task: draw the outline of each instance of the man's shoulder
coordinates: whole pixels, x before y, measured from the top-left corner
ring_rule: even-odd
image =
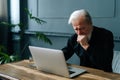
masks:
[[[71,35],[70,39],[73,41],[77,39],[77,34],[75,33]]]
[[[75,33],[73,34],[72,34],[71,38],[76,38],[77,36],[77,34]]]
[[[72,43],[76,42],[77,38],[77,34],[75,32],[74,35],[73,33],[69,39],[69,42],[73,42]]]
[[[102,34],[105,35],[113,35],[113,34],[110,30],[100,27],[98,27],[94,26],[94,29],[95,33],[101,34],[102,36]]]

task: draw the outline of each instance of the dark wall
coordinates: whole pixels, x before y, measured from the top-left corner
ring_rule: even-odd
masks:
[[[13,45],[12,42],[13,44],[12,39],[12,34],[10,30],[11,30],[11,27],[4,25],[0,24],[0,45],[3,45],[5,48],[6,49],[5,52],[11,54],[13,53]],[[0,0],[0,22],[5,22],[10,23],[10,0]]]
[[[6,53],[8,49],[8,44],[9,46],[8,42],[9,38],[8,37],[9,31],[9,27],[8,27],[4,25],[1,25],[0,23],[0,45],[4,45],[2,46],[6,47]],[[0,21],[3,21],[8,22],[9,21],[8,14],[9,14],[8,11],[8,1],[6,0],[0,0]]]

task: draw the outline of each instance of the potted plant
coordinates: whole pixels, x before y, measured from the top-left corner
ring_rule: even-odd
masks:
[[[0,49],[0,64],[11,62],[19,60],[19,56],[15,55],[17,54],[15,53],[11,55],[8,54],[3,52],[4,48],[5,49],[1,44]],[[24,27],[26,26],[21,23],[17,24],[13,24],[6,22],[0,22],[0,24],[10,27],[12,27],[19,26],[20,30],[18,33],[19,34],[21,39],[22,39],[22,38],[25,33],[25,29],[27,29]],[[51,45],[52,45],[52,43],[50,39],[48,38],[47,37],[44,33],[39,32],[35,32],[35,36],[36,36],[38,40],[41,40]],[[40,24],[42,24],[47,22],[43,20],[38,18],[38,17],[33,16],[31,12],[26,8],[25,9],[26,13],[27,13],[29,18],[32,20],[33,20],[37,23]],[[29,43],[26,43],[23,48],[21,52],[21,53],[24,52],[25,48],[27,47]]]

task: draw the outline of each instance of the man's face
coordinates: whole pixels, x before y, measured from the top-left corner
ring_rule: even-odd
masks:
[[[75,31],[77,35],[88,35],[90,33],[91,29],[91,25],[87,23],[84,17],[80,17],[79,19],[73,21],[72,24],[73,28]]]

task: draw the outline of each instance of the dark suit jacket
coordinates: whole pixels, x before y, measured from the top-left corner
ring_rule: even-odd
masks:
[[[112,67],[113,51],[114,44],[113,40],[113,36],[112,32],[109,31],[105,29],[96,27],[94,26],[92,33],[91,39],[90,39],[89,43],[90,45],[87,50],[84,50],[81,46],[81,45],[77,43],[77,34],[74,34],[68,41],[67,46],[62,49],[63,52],[65,56],[66,61],[68,59],[75,53],[80,57],[80,65],[83,66],[90,67],[103,70],[105,71],[112,72]]]

